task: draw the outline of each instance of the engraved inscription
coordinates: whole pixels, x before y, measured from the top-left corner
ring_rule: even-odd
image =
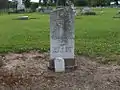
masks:
[[[53,51],[51,52],[55,53],[59,53],[70,52],[68,53],[72,52],[73,47],[67,47],[61,46],[59,47],[52,47]]]

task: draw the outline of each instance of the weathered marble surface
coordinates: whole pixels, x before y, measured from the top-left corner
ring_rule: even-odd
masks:
[[[63,7],[65,8],[59,8],[51,13],[50,18],[50,43],[51,41],[50,49],[50,53],[51,59],[52,59],[56,57],[61,57],[66,59],[69,58],[74,58],[74,13],[72,8],[68,7]]]

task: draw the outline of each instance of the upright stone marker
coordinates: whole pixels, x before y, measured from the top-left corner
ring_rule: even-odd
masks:
[[[50,65],[52,66],[49,66],[53,68],[54,64],[51,64],[56,57],[60,57],[64,59],[65,59],[65,67],[68,68],[75,65],[74,54],[74,15],[75,15],[73,10],[69,5],[68,7],[60,8],[56,9],[55,11],[51,12],[50,19],[50,55],[51,61]]]
[[[17,10],[21,10],[25,9],[25,5],[23,4],[23,0],[16,0],[17,2]]]

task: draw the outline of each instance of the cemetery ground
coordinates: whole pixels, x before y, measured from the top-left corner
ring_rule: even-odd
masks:
[[[55,73],[47,69],[49,58],[49,42],[50,44],[49,37],[49,15],[47,14],[34,13],[28,14],[23,15],[27,15],[32,19],[26,20],[16,20],[14,19],[23,14],[17,14],[5,15],[0,16],[0,59],[3,60],[4,64],[0,69],[0,90],[5,90],[3,89],[10,90],[120,90],[120,34],[120,18],[112,18],[117,12],[118,8],[104,8],[102,14],[100,9],[96,9],[97,15],[95,16],[81,16],[79,15],[75,17],[75,44],[76,62],[78,67],[75,71],[63,73]]]

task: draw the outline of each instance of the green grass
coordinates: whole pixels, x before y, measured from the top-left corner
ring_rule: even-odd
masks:
[[[120,18],[117,19],[111,18],[116,14],[117,10],[118,9],[103,9],[104,13],[100,15],[94,16],[84,16],[80,18],[82,19],[76,20],[75,28],[76,32],[76,46],[77,50],[79,47],[79,51],[82,53],[85,53],[91,55],[91,54],[95,55],[99,55],[120,54],[120,24],[119,26],[120,22]]]
[[[93,16],[77,16],[75,20],[75,44],[76,52],[80,54],[87,55],[104,55],[102,56],[116,55],[120,54],[120,19],[118,18],[119,19],[111,18],[116,14],[117,10],[118,9],[112,8],[114,9],[106,8],[102,10],[105,12],[103,14],[99,14],[99,12],[101,11],[96,9],[96,11],[98,14],[99,15]],[[23,14],[16,14],[6,15],[0,16],[0,52],[3,53],[1,52],[17,51],[35,49],[39,49],[41,50],[43,48],[48,49],[49,47],[49,23],[49,15],[45,15],[37,13],[32,13],[34,14],[25,14],[32,18],[36,18],[38,19],[24,20],[11,20],[21,15]]]
[[[15,14],[17,15],[8,15],[0,16],[0,52],[14,51],[18,51],[22,49],[22,50],[26,49],[25,50],[37,48],[49,48],[49,17],[48,15],[32,14],[28,14],[28,16],[37,18],[38,19],[24,20],[26,21],[22,20],[12,20],[22,15]]]

